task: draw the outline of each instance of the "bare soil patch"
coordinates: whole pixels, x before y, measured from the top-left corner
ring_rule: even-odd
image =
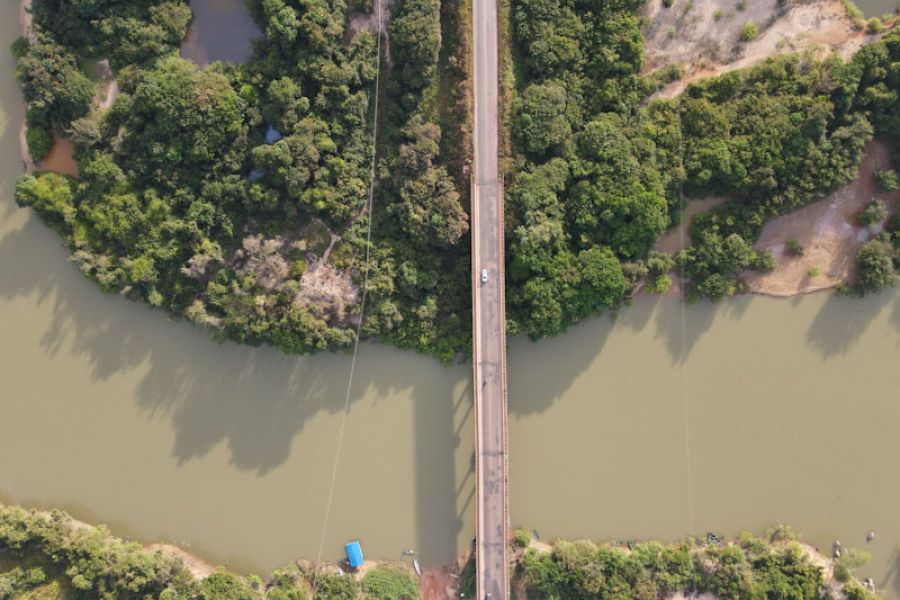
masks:
[[[459,563],[452,563],[452,564],[424,569],[420,581],[420,592],[422,600],[447,600],[459,597],[459,578],[460,568]]]
[[[671,254],[675,254],[690,245],[689,228],[694,217],[698,214],[706,212],[724,203],[727,199],[723,197],[712,197],[704,199],[693,200],[688,203],[681,216],[681,223],[668,231],[657,240],[654,250]]]
[[[811,50],[820,58],[835,52],[847,59],[860,47],[875,38],[855,29],[840,0],[674,0],[672,7],[666,8],[661,0],[649,0],[643,10],[648,24],[644,28],[648,72],[673,63],[685,67],[685,77],[658,92],[657,96],[670,97],[680,94],[691,81],[748,66],[773,55]],[[751,20],[758,28],[759,34],[751,41],[742,41],[741,29]]]
[[[165,544],[150,544],[144,548],[152,553],[158,551],[167,556],[174,558],[180,559],[184,566],[191,574],[193,578],[198,580],[203,579],[215,572],[217,568],[211,564],[188,552],[176,546]]]
[[[74,146],[71,141],[65,138],[55,138],[52,144],[48,155],[35,165],[42,170],[75,177],[79,176],[77,165],[74,156]]]
[[[796,211],[769,221],[764,227],[755,247],[771,251],[777,259],[777,267],[770,273],[748,273],[743,277],[751,293],[778,296],[791,296],[832,288],[851,280],[855,274],[855,258],[862,245],[877,234],[878,230],[871,231],[857,224],[857,216],[874,197],[883,199],[891,212],[895,211],[900,192],[889,194],[881,193],[874,179],[874,172],[890,167],[889,149],[882,142],[872,141],[865,150],[858,178],[825,198]],[[802,256],[793,256],[787,250],[788,240],[796,240],[804,250]],[[818,270],[819,274],[811,275],[811,269]]]

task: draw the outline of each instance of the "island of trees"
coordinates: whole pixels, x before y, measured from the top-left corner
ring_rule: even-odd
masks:
[[[395,4],[381,49],[376,32],[349,26],[353,17],[373,11],[372,3],[337,0],[249,0],[250,9],[262,33],[247,64],[194,65],[177,55],[192,13],[184,0],[97,1],[33,0],[35,39],[16,41],[17,73],[28,103],[28,145],[35,160],[46,154],[54,137],[66,136],[77,148],[79,178],[38,171],[18,181],[17,201],[32,208],[63,237],[77,266],[101,287],[183,315],[229,339],[300,353],[349,346],[358,332],[365,254],[371,255],[362,334],[449,360],[471,346],[468,217],[468,27],[465,3],[458,0],[408,0]],[[507,27],[513,56],[506,75],[508,154],[504,162],[507,196],[507,287],[509,330],[536,338],[557,334],[582,318],[620,307],[644,281],[650,290],[663,291],[674,264],[685,274],[687,297],[718,299],[741,291],[741,271],[773,268],[773,257],[752,247],[765,221],[816,200],[855,177],[864,145],[875,136],[891,145],[897,163],[900,134],[900,31],[863,47],[849,62],[786,54],[753,67],[692,83],[679,98],[650,100],[652,93],[679,73],[674,67],[644,76],[639,0],[511,0]],[[863,293],[895,283],[900,262],[900,220],[894,218],[859,254],[859,281],[847,291]],[[690,198],[724,194],[731,200],[693,221],[691,246],[675,257],[651,251],[656,239],[677,221]],[[108,59],[122,91],[108,110],[92,101],[91,65]],[[367,209],[375,156],[373,211]]]

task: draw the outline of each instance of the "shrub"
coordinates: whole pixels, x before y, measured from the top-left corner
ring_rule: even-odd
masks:
[[[30,45],[28,41],[25,37],[20,36],[10,45],[11,54],[17,59],[24,57],[27,53]]]
[[[651,293],[658,294],[662,294],[666,292],[670,289],[672,282],[671,278],[665,274],[661,274],[651,278],[647,285],[647,290]]]
[[[792,256],[802,256],[804,252],[802,245],[795,239],[789,239],[786,244],[786,249],[788,253]]]
[[[854,20],[861,19],[864,17],[862,10],[857,6],[853,0],[842,0],[845,9],[849,17]]]
[[[877,17],[873,17],[867,22],[869,32],[873,34],[877,34],[883,31],[884,27],[881,19]]]
[[[521,529],[517,529],[514,533],[514,538],[516,545],[523,548],[528,546],[531,542],[534,537],[532,531],[528,529],[523,528]]]
[[[894,265],[894,250],[890,243],[881,239],[874,239],[866,243],[860,250],[857,256],[858,281],[856,291],[861,294],[879,291],[884,288],[895,285],[897,281],[897,276]]]
[[[834,575],[837,580],[843,582],[849,582],[853,577],[854,571],[860,567],[868,563],[870,559],[870,555],[863,551],[856,549],[850,549],[844,551],[839,558],[834,561]]]
[[[755,253],[751,266],[758,271],[767,272],[772,271],[777,265],[774,255],[769,250],[763,250]]]
[[[749,42],[757,38],[759,34],[759,29],[755,22],[749,19],[745,24],[740,31],[740,37],[743,42]]]
[[[34,126],[29,126],[26,131],[26,141],[29,153],[33,161],[39,161],[45,158],[49,153],[52,144],[53,138],[49,128]]]
[[[814,278],[819,276],[821,272],[818,266],[813,266],[808,269],[807,274],[808,278]]]
[[[888,216],[887,208],[884,202],[879,199],[873,199],[865,209],[859,214],[858,219],[859,224],[870,229],[882,224]]]
[[[419,586],[417,581],[408,570],[399,566],[381,565],[368,572],[363,579],[362,585],[367,597],[376,600],[419,600]]]
[[[883,169],[885,170],[880,170],[875,173],[875,178],[876,182],[881,189],[886,192],[892,192],[900,188],[900,176],[899,178],[897,172],[892,169]]]

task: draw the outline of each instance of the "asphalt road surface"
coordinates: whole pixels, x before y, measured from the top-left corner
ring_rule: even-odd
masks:
[[[477,587],[478,600],[506,600],[509,595],[507,544],[508,537],[506,360],[504,291],[503,188],[499,178],[498,113],[498,37],[496,0],[474,0],[473,15],[474,39],[474,122],[475,162],[472,201],[472,221],[474,376],[476,416],[477,523],[476,527]]]

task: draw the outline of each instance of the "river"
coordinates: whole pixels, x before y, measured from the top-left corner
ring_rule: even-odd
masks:
[[[862,571],[900,599],[900,579],[895,576],[900,544],[900,379],[896,376],[900,331],[900,295],[896,291],[861,301],[822,294],[787,300],[743,296],[724,303],[687,306],[670,299],[642,298],[614,319],[594,318],[560,337],[535,344],[516,338],[509,346],[511,518],[514,524],[535,526],[544,538],[675,539],[712,530],[728,536],[746,528],[758,532],[779,520],[793,526],[810,542],[826,549],[834,538],[871,551],[874,561]],[[0,497],[28,506],[62,508],[87,521],[107,523],[115,533],[146,541],[172,541],[235,569],[265,571],[298,557],[315,558],[319,549],[350,364],[344,353],[300,358],[210,340],[207,333],[120,297],[103,295],[70,264],[57,236],[13,202],[14,181],[21,169],[16,137],[23,110],[6,46],[0,48],[0,415]],[[359,537],[368,557],[394,559],[414,547],[425,565],[450,560],[470,544],[473,528],[473,431],[469,365],[443,367],[430,359],[365,342],[359,356],[324,546],[326,559],[340,558],[344,541]],[[14,6],[0,6],[0,39],[15,36]],[[864,540],[869,529],[877,534],[871,545]]]
[[[881,16],[885,14],[893,13],[900,5],[897,0],[855,0],[856,4],[864,13],[867,17]]]

